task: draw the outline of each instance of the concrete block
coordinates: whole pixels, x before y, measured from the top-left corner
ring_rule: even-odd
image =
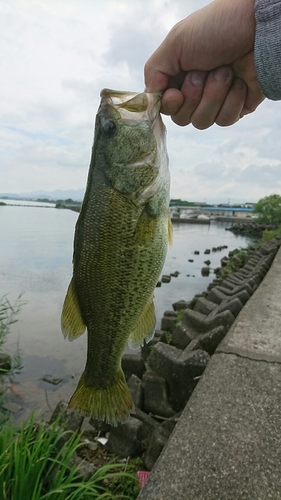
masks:
[[[136,407],[142,409],[143,403],[143,395],[142,380],[137,377],[137,376],[133,374],[128,380],[127,383],[128,386],[134,403]]]
[[[158,337],[154,337],[148,344],[143,344],[145,345],[141,347],[141,357],[145,363],[150,354],[152,350],[159,341],[159,339]]]
[[[169,314],[169,315],[164,314],[161,321],[161,330],[170,332],[171,333],[172,333],[176,325],[176,313],[177,312],[173,311],[173,315]]]
[[[172,431],[175,425],[175,422],[168,422],[157,427],[151,436],[149,444],[144,457],[144,462],[146,469],[151,470],[156,462],[161,453],[165,446],[168,441]]]
[[[216,287],[212,289],[207,296],[207,300],[208,300],[216,304],[220,304],[225,298],[225,294],[218,290],[218,287]]]
[[[218,313],[220,313],[224,311],[230,311],[232,315],[233,315],[235,319],[243,307],[243,303],[241,301],[238,297],[234,297],[234,298],[222,302],[218,307]]]
[[[198,299],[195,305],[194,310],[202,314],[207,315],[211,313],[217,306],[215,303],[208,300],[204,297],[202,297]]]
[[[182,322],[191,334],[193,333],[195,338],[199,333],[205,333],[211,329],[216,328],[220,326],[224,326],[228,329],[234,321],[235,319],[231,312],[227,310],[220,313],[215,314],[216,310],[216,309],[207,316],[202,315],[193,311],[186,310],[183,316]]]
[[[156,428],[150,439],[150,441],[144,456],[144,464],[147,470],[152,470],[157,460],[169,439],[169,436],[162,432],[160,428]]]
[[[188,308],[190,305],[191,301],[186,301],[182,299],[172,304],[174,311],[177,311]]]
[[[140,432],[139,436],[141,441],[146,440],[150,438],[153,432],[159,424],[155,420],[146,413],[141,410],[137,407],[136,406],[135,412],[132,416],[136,419],[143,423],[141,429],[140,427]]]
[[[141,432],[142,422],[132,417],[130,417],[125,423],[112,428],[109,434],[108,441],[106,447],[109,452],[122,458],[132,457],[136,457],[141,451],[141,447],[140,436]]]
[[[244,306],[249,299],[251,295],[246,289],[244,289],[235,294],[235,297],[239,299],[242,303]]]
[[[124,354],[122,358],[121,365],[121,366],[127,381],[131,376],[132,375],[136,375],[140,380],[145,370],[145,366],[143,358],[138,354]]]
[[[49,423],[52,424],[58,417],[60,414],[60,424],[65,424],[65,429],[75,432],[80,430],[84,419],[84,416],[68,408],[66,402],[60,401],[56,407],[52,415]]]
[[[99,434],[104,435],[110,431],[112,426],[109,424],[101,420],[94,419],[93,417],[90,417],[89,422],[90,425],[94,428],[98,435]]]
[[[188,346],[188,345],[194,338],[194,334],[188,330],[183,321],[180,321],[175,328],[172,333],[172,344],[178,348],[183,349]]]
[[[230,290],[234,289],[237,285],[235,284],[227,278],[222,281],[220,286],[224,288],[224,289],[228,289]]]
[[[225,336],[227,331],[225,327],[224,326],[220,326],[217,328],[215,328],[204,334],[200,336],[200,343],[202,347],[201,348],[207,352],[210,355],[214,354],[215,351],[218,346]]]
[[[142,384],[143,384],[144,400],[144,408],[145,412],[169,418],[175,413],[170,404],[168,400],[168,388],[165,379],[161,376],[154,372],[146,372],[143,377]],[[156,345],[154,349],[157,347]]]
[[[192,336],[195,336],[197,332],[206,331],[205,324],[205,323],[207,316],[196,311],[192,310],[187,310],[183,313],[182,320],[183,326],[187,328],[190,332],[191,333],[195,334]]]
[[[197,382],[197,377],[201,376],[208,362],[210,355],[206,352],[199,349],[191,351],[178,349],[170,345],[164,344],[159,342],[152,351],[148,361],[149,366],[163,377],[168,382],[169,388],[169,399],[174,409],[180,411],[184,406],[191,394]]]
[[[240,285],[243,280],[242,279],[237,277],[235,272],[235,274],[229,275],[227,278],[228,282],[232,283],[236,285]]]
[[[243,270],[250,273],[255,269],[256,265],[252,264],[249,262],[247,263],[243,266]]]

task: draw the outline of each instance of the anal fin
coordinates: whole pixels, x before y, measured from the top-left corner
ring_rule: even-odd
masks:
[[[148,343],[153,338],[155,330],[156,322],[155,309],[153,300],[152,298],[147,305],[135,328],[131,332],[128,340],[128,344],[131,349],[137,349],[144,345],[144,339]]]
[[[86,329],[86,326],[83,320],[78,302],[74,288],[72,279],[68,288],[63,307],[61,318],[61,327],[64,337],[69,339],[71,341],[83,334]]]

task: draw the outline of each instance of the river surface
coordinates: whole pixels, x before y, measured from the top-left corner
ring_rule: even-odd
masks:
[[[0,297],[6,294],[13,304],[21,292],[26,303],[22,307],[18,322],[12,325],[5,347],[12,355],[19,347],[23,368],[15,374],[8,395],[23,408],[18,415],[25,415],[29,409],[39,409],[46,414],[62,399],[67,400],[71,395],[83,370],[86,357],[86,334],[72,342],[63,339],[60,329],[60,315],[65,295],[72,273],[72,257],[74,229],[78,214],[69,210],[55,209],[53,204],[20,202],[23,206],[0,206],[0,232],[1,236],[0,255]],[[233,249],[247,246],[252,240],[225,230],[230,224],[212,221],[210,225],[192,224],[173,224],[173,245],[169,250],[162,274],[169,274],[176,271],[180,273],[177,278],[172,277],[170,284],[164,284],[155,290],[155,302],[157,317],[157,324],[159,328],[164,311],[172,309],[172,303],[181,299],[191,300],[195,294],[202,292],[215,277],[213,273],[206,277],[201,276],[201,269],[208,258],[211,262],[211,270],[220,265],[220,259]],[[53,385],[41,379],[46,375],[62,378],[59,384]],[[225,245],[227,249],[206,255],[203,250]],[[195,249],[200,251],[199,255],[194,254]],[[5,203],[20,203],[5,200]]]

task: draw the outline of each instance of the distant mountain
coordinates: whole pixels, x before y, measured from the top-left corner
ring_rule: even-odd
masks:
[[[60,190],[58,189],[53,191],[49,191],[41,190],[28,192],[18,193],[0,193],[0,198],[4,198],[6,197],[14,199],[23,199],[21,198],[27,199],[46,198],[50,200],[64,200],[70,198],[75,201],[81,201],[83,200],[85,189],[69,190]]]
[[[65,200],[70,198],[75,201],[82,201],[84,196],[85,191],[84,189],[70,190],[58,190],[50,191],[40,190],[28,192],[20,193],[0,193],[0,198],[7,197],[13,199],[28,199],[45,198],[51,200]],[[241,204],[245,203],[250,201],[241,198],[233,198],[229,199],[223,198],[209,198],[205,201],[207,205],[212,205],[224,203],[232,205]],[[258,200],[249,200],[255,202]]]

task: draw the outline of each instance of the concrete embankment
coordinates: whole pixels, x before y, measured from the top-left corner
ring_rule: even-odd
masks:
[[[176,426],[168,442],[153,469],[147,483],[139,495],[138,500],[249,500],[281,499],[281,439],[280,435],[281,423],[281,249],[279,249],[267,274],[242,309],[212,356],[201,378],[188,401]]]

